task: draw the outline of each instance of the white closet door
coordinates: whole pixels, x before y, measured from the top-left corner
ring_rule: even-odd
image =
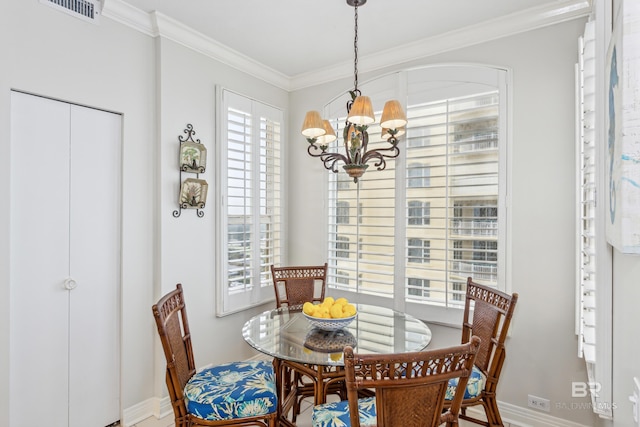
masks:
[[[45,419],[47,425],[79,427],[102,427],[119,419],[119,376],[120,202],[120,160],[121,116],[14,92],[12,96],[11,167],[11,325],[10,419],[12,427],[31,427],[36,419]],[[74,279],[71,284],[72,290],[65,289],[66,279]]]
[[[73,427],[89,426],[88,419],[95,426],[105,426],[119,419],[119,393],[120,377],[119,352],[120,228],[120,175],[120,163],[121,117],[116,114],[71,105],[70,247],[70,271],[78,286],[71,292],[69,340],[70,358],[69,425]]]

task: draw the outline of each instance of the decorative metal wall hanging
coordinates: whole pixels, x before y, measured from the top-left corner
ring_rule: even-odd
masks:
[[[202,210],[205,206],[207,195],[208,185],[206,181],[199,178],[199,174],[205,172],[206,168],[206,149],[199,139],[194,140],[193,136],[195,132],[192,125],[189,123],[184,131],[188,136],[177,136],[180,143],[179,156],[180,176],[179,209],[173,210],[173,216],[177,218],[181,215],[181,209],[196,209],[196,213],[198,217],[203,217],[204,213]],[[195,173],[196,178],[186,178],[183,182],[182,173]]]

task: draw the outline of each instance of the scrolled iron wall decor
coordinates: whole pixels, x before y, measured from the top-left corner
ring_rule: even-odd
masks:
[[[180,175],[179,209],[173,210],[173,216],[177,218],[181,215],[181,209],[196,209],[196,213],[198,217],[204,217],[204,211],[200,210],[205,207],[208,187],[207,181],[199,178],[199,174],[205,172],[206,168],[206,149],[199,139],[192,138],[196,133],[191,124],[187,124],[187,127],[183,130],[187,137],[181,136],[177,136],[180,143],[179,151]],[[196,175],[196,178],[187,178],[183,180],[182,173],[191,173]]]

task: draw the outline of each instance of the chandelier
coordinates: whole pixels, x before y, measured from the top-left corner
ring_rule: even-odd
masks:
[[[354,33],[354,89],[349,92],[351,98],[347,103],[347,115],[343,135],[345,154],[326,151],[330,143],[337,139],[335,132],[328,120],[323,120],[318,111],[310,111],[306,113],[302,128],[302,134],[309,141],[308,152],[310,156],[320,158],[327,170],[338,173],[338,162],[344,163],[342,167],[356,184],[369,166],[368,162],[373,161],[378,171],[386,168],[386,158],[396,158],[400,154],[398,137],[404,134],[407,121],[406,116],[399,101],[395,100],[387,101],[384,106],[380,122],[382,130],[382,139],[386,140],[389,146],[375,149],[368,149],[369,137],[368,126],[376,122],[370,97],[362,96],[358,87],[358,7],[365,4],[367,0],[346,0],[347,4],[354,7]]]

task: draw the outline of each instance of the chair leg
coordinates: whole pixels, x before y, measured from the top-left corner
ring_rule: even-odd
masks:
[[[503,427],[503,421],[502,421],[495,396],[486,396],[482,399],[482,403],[484,407],[487,419],[489,425],[493,427]]]

